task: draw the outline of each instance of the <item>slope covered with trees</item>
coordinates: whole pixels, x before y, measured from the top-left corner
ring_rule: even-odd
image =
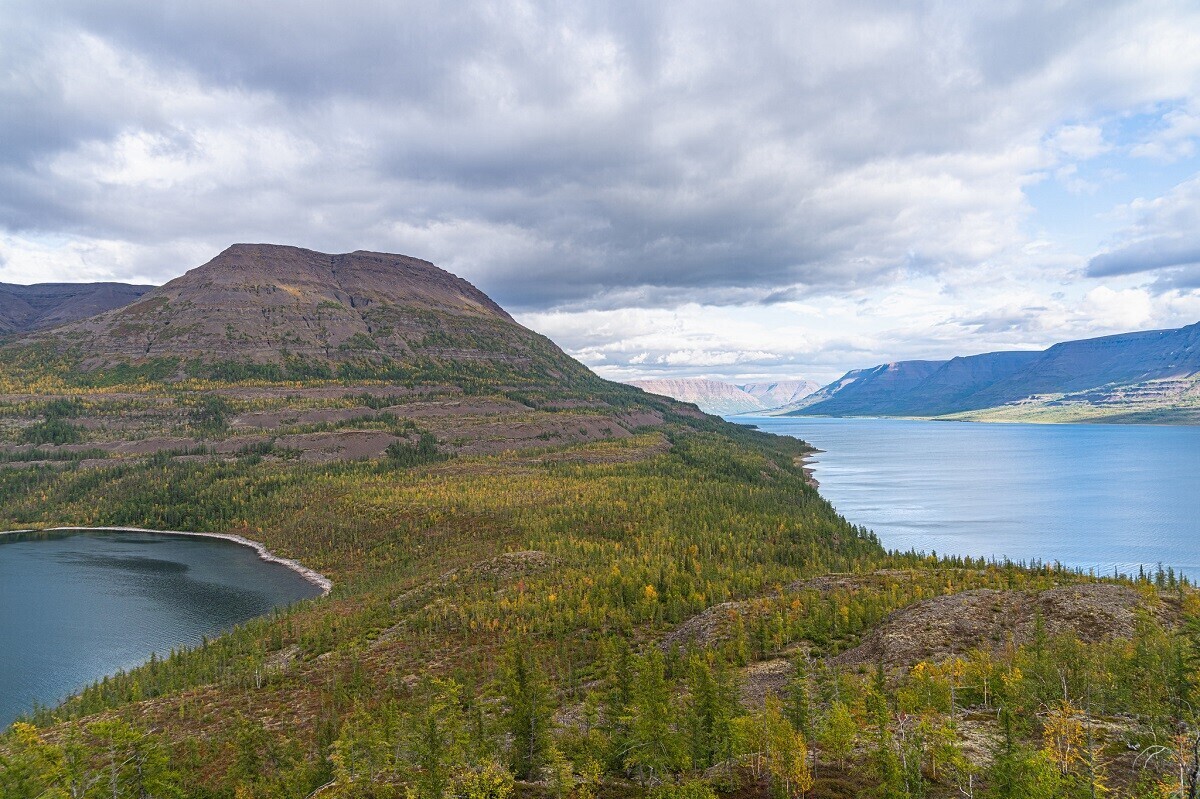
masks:
[[[805,444],[730,425],[677,402],[599,380],[535,334],[505,328],[502,337],[476,339],[476,348],[520,346],[521,368],[498,368],[493,358],[396,361],[404,373],[342,371],[342,355],[307,359],[330,370],[301,377],[283,360],[229,352],[224,372],[200,375],[190,353],[108,360],[28,357],[51,339],[21,341],[0,366],[0,519],[6,527],[126,525],[239,533],[332,577],[333,594],[259,619],[206,644],[104,679],[56,708],[40,708],[0,738],[0,796],[8,797],[555,797],[674,797],[1177,796],[1194,792],[1199,726],[1200,605],[1192,589],[1169,572],[1110,581],[1121,601],[1095,600],[1097,579],[1039,563],[1023,567],[885,551],[871,533],[841,518],[804,478]],[[974,622],[945,598],[970,598]],[[481,302],[477,312],[497,325],[512,325]]]

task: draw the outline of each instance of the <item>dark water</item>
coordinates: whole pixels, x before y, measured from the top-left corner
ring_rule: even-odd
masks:
[[[770,432],[798,436],[824,451],[816,456],[815,474],[823,493],[849,521],[874,529],[887,548],[1060,563],[1109,575],[1115,570],[1134,575],[1140,566],[1171,566],[1200,582],[1200,428],[1158,426],[983,424],[870,419],[792,419],[736,417]]]
[[[276,607],[321,594],[317,587],[281,565],[264,562],[248,547],[221,540],[139,533],[79,532],[24,536],[0,536],[0,729],[38,703],[49,706],[105,675],[141,664],[153,653],[164,655],[183,645],[192,645]]]

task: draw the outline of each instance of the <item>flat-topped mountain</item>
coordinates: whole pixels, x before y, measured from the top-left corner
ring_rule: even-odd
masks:
[[[423,260],[401,255],[359,251],[332,255],[294,247],[260,244],[235,244],[207,263],[141,296],[137,301],[53,331],[55,343],[69,346],[76,357],[75,368],[92,371],[122,364],[136,365],[175,359],[202,375],[196,364],[284,365],[304,378],[354,367],[360,377],[371,371],[422,368],[453,362],[457,367],[487,371],[546,373],[559,377],[587,372],[548,340],[517,324],[501,307],[468,282]],[[46,333],[24,340],[28,344],[46,343]]]
[[[1082,419],[1103,418],[1112,421],[1193,421],[1200,418],[1200,323],[1179,329],[1138,332],[1056,344],[1044,351],[996,352],[941,361],[903,361],[850,372],[807,398],[793,414],[847,416],[870,415],[929,417],[984,412],[998,418]],[[1124,418],[1123,414],[1150,415]]]
[[[815,382],[804,380],[752,383],[738,385],[722,381],[698,378],[631,380],[630,384],[652,393],[695,404],[705,412],[720,415],[735,415],[785,407],[797,402],[819,388]]]
[[[29,332],[49,328],[83,319],[133,302],[155,287],[147,285],[134,285],[111,282],[94,283],[50,283],[26,285],[0,283],[0,335]]]
[[[0,346],[0,406],[8,407],[8,426],[0,432],[0,466],[38,461],[61,463],[179,457],[223,460],[250,455],[315,462],[391,459],[405,461],[561,446],[575,442],[629,439],[669,421],[703,419],[696,409],[601,379],[545,338],[515,322],[507,312],[468,282],[425,261],[401,255],[367,252],[332,255],[294,247],[243,244],[120,307],[52,329],[12,336]],[[53,394],[61,400],[32,400]]]

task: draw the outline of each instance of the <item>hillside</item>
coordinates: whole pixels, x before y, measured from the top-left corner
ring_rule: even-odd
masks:
[[[628,436],[643,426],[661,425],[667,415],[704,418],[693,409],[601,380],[545,338],[523,327],[477,288],[429,263],[406,256],[359,252],[339,256],[275,245],[234,245],[212,260],[147,293],[133,303],[51,330],[27,334],[0,348],[0,413],[7,402],[12,420],[0,434],[0,464],[129,462],[173,452],[228,457],[248,449],[275,459],[283,452],[304,462],[380,458],[390,446],[414,443],[422,435],[433,435],[443,453],[468,454]],[[31,386],[60,398],[59,404],[22,404]]]
[[[1151,741],[1171,742],[1185,759],[1200,735],[1197,653],[1200,597],[1171,573],[1103,581],[1067,570],[885,551],[873,534],[839,515],[805,479],[805,443],[732,425],[676,401],[599,379],[453,275],[398,255],[327,256],[291,248],[237,247],[131,306],[6,345],[0,357],[0,527],[122,526],[235,533],[330,577],[332,592],[93,685],[0,734],[0,797],[259,799],[714,799],[991,796],[1145,796],[1144,786],[1175,778],[1174,761],[1140,757]],[[379,346],[366,354],[340,346],[361,333]],[[229,303],[249,322],[227,337]],[[1065,756],[1046,732],[1062,728],[1072,747]]]
[[[83,319],[131,303],[154,288],[150,286],[108,283],[52,283],[28,285],[0,284],[0,336],[16,333],[22,333],[54,327]]]
[[[1150,331],[1061,343],[1041,352],[997,352],[942,361],[910,361],[852,371],[809,397],[795,415],[865,416],[869,415],[1053,421],[1200,422],[1200,323],[1175,330]]]
[[[787,406],[800,401],[819,387],[811,381],[802,380],[756,383],[737,385],[721,381],[697,378],[637,380],[628,383],[648,392],[695,404],[704,412],[724,416],[755,412]]]
[[[17,363],[45,363],[48,351],[58,355],[60,369],[76,373],[134,372],[159,378],[378,378],[395,379],[434,378],[445,363],[485,379],[536,380],[590,379],[587,372],[547,340],[518,325],[507,313],[471,284],[425,261],[400,255],[362,252],[332,255],[286,246],[241,244],[232,246],[207,263],[141,296],[136,302],[54,330],[25,337],[12,350]]]

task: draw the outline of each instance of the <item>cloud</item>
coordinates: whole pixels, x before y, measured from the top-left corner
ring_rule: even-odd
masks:
[[[1149,200],[1139,199],[1117,209],[1115,215],[1125,221],[1124,227],[1118,232],[1113,246],[1093,256],[1088,262],[1087,273],[1090,277],[1101,278],[1200,265],[1200,174],[1176,186],[1163,196]],[[1175,287],[1169,274],[1161,278],[1161,286]]]
[[[720,294],[737,302],[891,283],[909,275],[986,262],[1024,244],[1024,182],[1056,157],[1088,158],[1106,147],[1097,126],[1059,119],[1104,98],[1145,95],[1148,84],[1178,86],[1195,58],[1128,65],[1145,54],[1114,46],[1139,31],[1185,45],[1187,35],[1158,29],[1162,18],[1071,2],[1049,11],[1034,3],[1005,10],[907,9],[881,3],[747,6],[624,3],[551,9],[536,3],[462,3],[454,10],[350,2],[334,16],[320,3],[177,3],[151,14],[133,0],[15,4],[0,50],[6,65],[4,125],[18,130],[0,178],[0,224],[12,232],[46,232],[169,248],[184,239],[220,248],[234,239],[278,240],[328,249],[399,248],[458,269],[514,307],[531,309],[590,303],[650,306]]]
[[[1067,125],[1058,129],[1049,140],[1051,148],[1067,158],[1082,160],[1093,158],[1110,150],[1111,146],[1105,141],[1102,128],[1097,125]]]
[[[1162,116],[1163,124],[1143,140],[1131,148],[1131,154],[1136,157],[1150,158],[1167,162],[1171,162],[1192,157],[1197,151],[1197,140],[1200,140],[1200,113],[1194,106],[1173,108]]]
[[[425,257],[469,279],[589,361],[610,370],[721,369],[760,376],[963,350],[972,334],[985,346],[1034,346],[1061,332],[1097,331],[1081,315],[1104,312],[1077,285],[1081,255],[1043,236],[1025,190],[1052,175],[1081,198],[1104,197],[1096,166],[1133,152],[1181,169],[1193,152],[1200,80],[1200,10],[1118,2],[899,5],[875,0],[791,4],[694,2],[558,4],[512,0],[432,5],[346,0],[333,15],[327,3],[227,0],[147,6],[137,0],[12,0],[0,28],[0,253],[0,280],[170,279],[237,241],[275,241],[328,251],[387,250]],[[1129,206],[1086,272],[1124,292],[1122,278],[1157,257],[1161,264],[1151,320],[1173,318],[1162,303],[1200,281],[1182,265],[1191,241],[1171,231],[1199,229],[1181,197],[1177,212]],[[1113,133],[1114,119],[1159,115],[1133,146]],[[596,312],[614,327],[595,339]],[[717,318],[734,330],[710,331]]]
[[[1106,277],[1150,271],[1173,267],[1200,264],[1200,240],[1190,239],[1182,234],[1170,234],[1128,244],[1116,250],[1095,255],[1089,262],[1088,275],[1092,277]]]

